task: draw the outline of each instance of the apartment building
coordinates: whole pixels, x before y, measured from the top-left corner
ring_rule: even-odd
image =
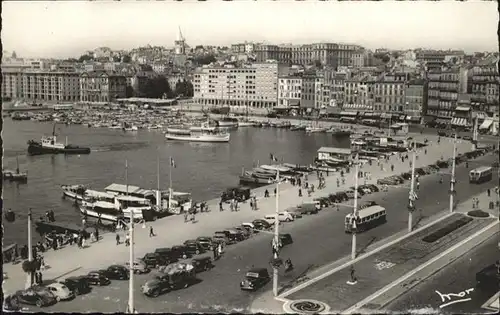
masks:
[[[440,119],[438,122],[449,123],[455,112],[459,94],[467,92],[467,77],[468,69],[461,67],[457,67],[448,69],[428,71],[427,75],[428,83],[427,99],[427,110],[426,115]]]
[[[405,102],[403,112],[405,115],[409,116],[411,121],[418,122],[422,119],[424,111],[426,107],[427,97],[427,89],[426,82],[422,79],[413,79],[406,82],[404,94],[405,98]]]
[[[272,108],[277,106],[278,102],[278,76],[288,74],[288,67],[285,65],[281,65],[276,62],[269,62],[267,63],[260,63],[248,64],[237,67],[231,65],[219,66],[205,66],[196,70],[194,74],[193,84],[194,90],[194,101],[199,104],[216,106],[220,105],[239,106],[249,106],[259,108]]]
[[[298,75],[292,75],[288,76],[282,76],[278,78],[278,107],[299,107],[301,104],[302,80],[302,77]]]
[[[365,65],[365,58],[366,60],[365,52],[363,51],[356,51],[352,53],[351,57],[351,61],[350,65],[353,67],[358,68],[364,67]]]
[[[3,80],[2,81],[2,98],[19,99],[30,102],[50,102],[73,101],[78,101],[80,92],[79,87],[79,73],[75,72],[50,71],[26,69],[22,70],[2,69]]]
[[[478,111],[487,113],[488,116],[493,116],[499,113],[499,86],[500,84],[498,66],[498,57],[497,57],[475,66],[471,69],[471,103],[474,111],[478,112]]]
[[[373,105],[371,99],[369,92],[369,88],[373,79],[370,75],[363,74],[344,80],[344,92],[343,109],[356,108],[362,108],[365,110],[371,109]]]
[[[265,62],[269,60],[274,60],[280,63],[289,64],[292,59],[292,54],[291,47],[284,46],[274,45],[259,44],[254,47],[254,52],[256,56],[256,62]]]
[[[127,82],[126,77],[112,72],[100,71],[94,71],[90,72],[85,72],[80,75],[80,100],[83,102],[97,102],[101,103],[112,102],[117,99],[126,97],[126,90]]]

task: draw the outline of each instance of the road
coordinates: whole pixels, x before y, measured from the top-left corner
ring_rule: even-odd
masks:
[[[479,313],[492,312],[481,308],[482,305],[496,293],[477,289],[475,276],[477,272],[499,259],[498,238],[498,233],[486,241],[445,268],[441,270],[405,293],[386,307],[390,311],[397,312],[418,309],[428,309],[439,310],[440,313],[453,314]],[[461,303],[454,304],[440,308],[444,303],[436,291],[438,291],[443,294],[454,293],[456,294],[467,289],[474,289],[470,294],[471,300]]]
[[[227,248],[225,256],[217,262],[213,270],[199,275],[201,282],[186,289],[171,292],[154,299],[143,296],[139,288],[151,275],[137,275],[135,304],[138,312],[192,312],[215,313],[234,311],[242,312],[248,308],[255,294],[240,291],[239,284],[247,269],[253,266],[257,267],[264,266],[270,270],[269,261],[271,257],[271,235],[261,233],[246,241]],[[343,206],[338,212],[332,209],[325,209],[317,215],[306,216],[293,223],[284,224],[283,232],[291,233],[295,243],[282,249],[282,258],[292,258],[295,269],[290,275],[281,277],[281,285],[287,285],[301,274],[346,256],[351,250],[350,236],[344,233],[343,219],[346,213],[352,209]],[[358,236],[358,248],[361,250],[370,244],[407,228],[407,215],[408,183],[403,187],[391,188],[389,192],[373,194],[365,197],[364,200],[374,200],[388,209],[388,223]],[[125,311],[128,297],[128,282],[114,281],[109,287],[95,288],[93,292],[69,302],[60,302],[46,311],[67,312],[79,311],[102,312]],[[426,196],[418,200],[417,207],[423,211],[416,211],[414,222],[418,223],[421,218],[431,216],[447,208],[448,200],[447,192],[449,185],[438,183],[438,175],[430,175],[421,178],[420,196]],[[465,200],[493,186],[497,182],[496,175],[493,181],[480,185],[469,185],[468,180],[468,170],[461,164],[457,169],[457,189],[459,200]],[[495,158],[492,154],[478,159],[477,163],[491,163]],[[260,293],[271,288],[269,283]]]

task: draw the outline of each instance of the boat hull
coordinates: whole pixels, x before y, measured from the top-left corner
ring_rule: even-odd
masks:
[[[86,147],[71,146],[67,146],[63,148],[51,148],[43,147],[40,143],[36,142],[30,142],[28,146],[28,154],[31,155],[55,154],[69,154],[67,155],[76,154],[90,154],[91,152],[90,148]]]
[[[169,140],[183,141],[192,142],[203,142],[220,143],[229,142],[230,138],[229,134],[221,136],[208,136],[204,135],[200,136],[190,135],[184,135],[166,134],[165,137]]]

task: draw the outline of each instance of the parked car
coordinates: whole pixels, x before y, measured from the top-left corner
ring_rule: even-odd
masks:
[[[350,190],[346,190],[345,193],[349,199],[354,199],[354,189],[348,189]]]
[[[156,268],[157,266],[165,264],[167,262],[167,258],[166,258],[162,256],[157,253],[146,253],[141,260],[145,263],[148,268]]]
[[[66,285],[59,283],[55,282],[48,285],[46,287],[56,298],[57,301],[61,301],[73,299],[75,295]]]
[[[205,253],[206,251],[202,245],[198,242],[195,240],[189,240],[184,242],[184,247],[185,245],[186,249],[191,256],[198,255],[202,253]]]
[[[201,256],[203,257],[192,258],[190,262],[192,266],[193,266],[196,273],[207,271],[215,267],[213,264],[212,259],[208,256]]]
[[[253,230],[249,228],[242,226],[238,226],[233,229],[235,230],[242,234],[245,239],[246,239],[250,238],[253,234]]]
[[[229,232],[228,237],[230,240],[231,241],[235,243],[240,242],[245,240],[247,238],[241,232],[234,229],[228,229],[224,231],[227,232]]]
[[[177,254],[172,251],[172,248],[157,248],[155,251],[155,253],[162,257],[163,261],[158,265],[162,265],[171,263],[175,262],[179,260],[179,256],[177,256]]]
[[[194,270],[190,271],[180,270],[176,270],[176,271],[163,274],[158,274],[152,279],[146,282],[141,288],[142,292],[147,296],[152,297],[157,297],[162,293],[181,288],[186,288],[192,284],[196,281],[196,276]]]
[[[305,203],[298,205],[297,210],[302,214],[316,214],[320,211],[319,206],[320,208],[319,204],[312,202],[308,202],[310,203]]]
[[[281,244],[280,248],[285,247],[283,246],[289,245],[293,243],[293,238],[292,240],[291,234],[287,233],[282,233],[284,234],[279,234],[280,246]]]
[[[141,260],[138,259],[133,262],[133,266],[132,268],[134,273],[141,274],[149,273],[152,270],[147,267],[146,263]],[[129,262],[125,262],[124,265],[126,268],[130,270],[130,264]]]
[[[112,282],[104,275],[96,271],[92,271],[87,274],[87,281],[90,285],[103,286],[109,285]]]
[[[19,300],[17,296],[15,294],[13,295],[9,294],[5,294],[4,297],[2,308],[3,313],[20,312],[22,310],[19,304]]]
[[[252,268],[246,273],[245,278],[240,284],[241,290],[246,290],[253,291],[257,290],[265,285],[270,281],[270,277],[268,272],[266,268]]]
[[[189,258],[193,256],[185,245],[176,245],[171,248],[173,255],[173,256],[178,258],[179,259],[184,259]]]
[[[224,231],[219,231],[215,232],[213,237],[211,238],[215,241],[213,242],[222,242],[225,244],[229,245],[234,244],[234,239],[233,241],[229,239],[229,233],[228,233]]]
[[[252,222],[252,223],[258,231],[259,230],[266,230],[270,229],[272,225],[267,222],[266,220],[261,219],[257,219],[253,221]]]
[[[251,233],[257,233],[258,231],[253,223],[247,222],[245,222],[241,224],[241,226],[249,230],[253,232]]]
[[[65,279],[64,281],[60,282],[61,283],[65,285],[76,295],[80,295],[88,293],[92,290],[86,278],[86,276],[77,276],[75,277],[70,277]]]
[[[364,185],[366,186],[373,192],[371,193],[379,192],[379,188],[376,185],[372,184],[366,184],[368,185]]]
[[[272,214],[264,216],[263,220],[265,220],[268,224],[272,226],[273,225],[275,224],[275,219],[276,219],[274,214]]]
[[[106,269],[102,271],[98,271],[105,275],[108,279],[117,280],[128,280],[129,278],[129,270],[125,267],[121,265],[111,265]]]
[[[196,240],[204,249],[208,251],[208,250],[212,250],[213,246],[213,241],[211,237],[200,236],[202,237],[198,237]]]
[[[57,303],[57,299],[51,292],[46,289],[42,287],[33,287],[26,289],[17,291],[14,295],[18,302],[22,304],[35,305],[39,307],[43,307],[51,305]]]
[[[287,210],[287,212],[291,214],[293,216],[294,220],[297,219],[301,218],[303,217],[301,212],[298,209],[294,208],[296,209]]]
[[[279,221],[284,222],[289,222],[294,221],[294,217],[293,216],[290,212],[286,211],[283,211],[278,213],[278,217]]]

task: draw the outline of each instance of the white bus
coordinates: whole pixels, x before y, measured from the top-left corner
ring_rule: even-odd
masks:
[[[470,171],[469,175],[469,179],[470,183],[476,183],[478,184],[492,180],[493,171],[492,167],[488,166],[484,166],[477,168]]]
[[[358,211],[356,217],[356,232],[361,232],[372,228],[386,222],[386,209],[378,205],[367,207]],[[345,218],[345,232],[349,233],[353,232],[353,226],[352,221],[354,217],[352,213],[348,213]]]

